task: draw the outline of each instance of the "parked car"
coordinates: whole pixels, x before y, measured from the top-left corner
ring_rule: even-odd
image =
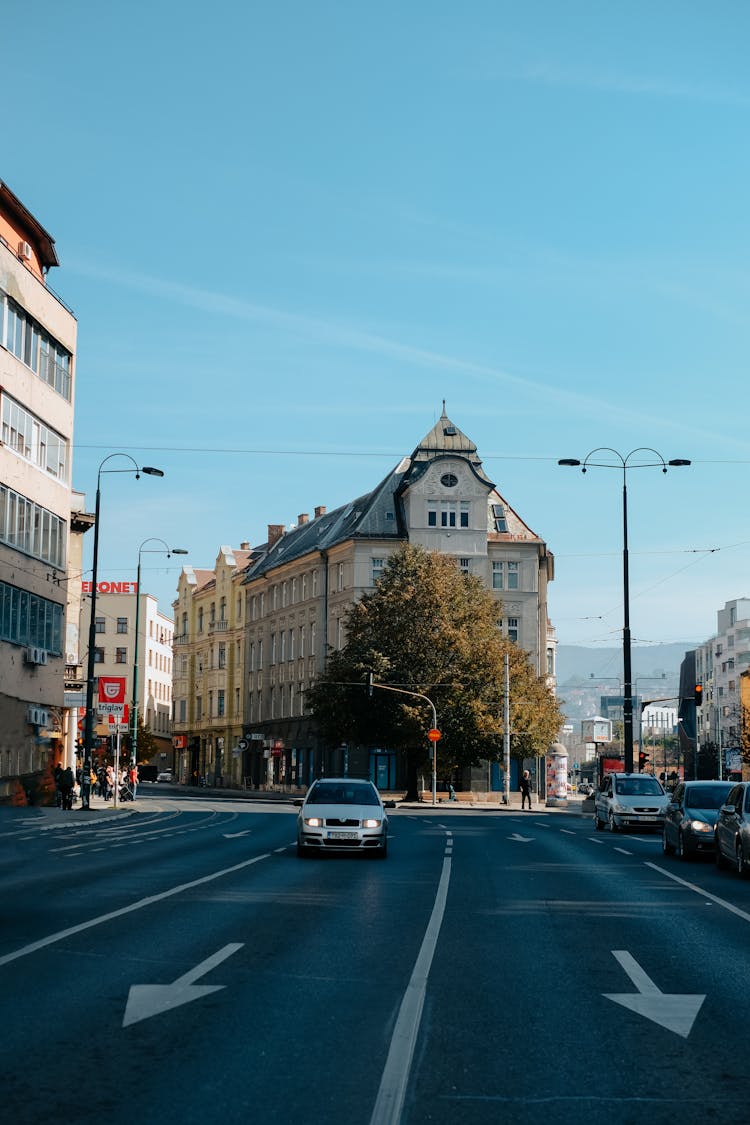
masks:
[[[324,778],[314,782],[303,801],[298,816],[297,853],[300,857],[327,851],[365,851],[384,859],[387,853],[388,819],[379,793],[372,781],[347,778]]]
[[[613,832],[632,827],[647,828],[661,832],[665,811],[670,800],[655,775],[644,773],[616,773],[606,775],[595,795],[594,802],[594,822],[597,830],[601,830],[606,822]]]
[[[158,783],[171,783],[173,780],[173,774],[171,768],[163,771],[159,772],[156,779]]]
[[[732,786],[726,798],[725,804],[719,809],[715,829],[715,859],[717,867],[723,869],[734,864],[738,873],[745,878],[750,878],[750,782],[743,782]]]
[[[662,846],[665,854],[675,853],[679,858],[688,859],[700,852],[710,852],[714,850],[714,832],[719,810],[726,800],[733,787],[732,782],[695,780],[678,784],[667,807],[662,832]]]

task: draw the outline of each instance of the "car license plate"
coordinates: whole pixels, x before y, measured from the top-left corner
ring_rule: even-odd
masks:
[[[337,831],[328,831],[327,838],[332,839],[338,839],[355,840],[359,837],[356,832]]]

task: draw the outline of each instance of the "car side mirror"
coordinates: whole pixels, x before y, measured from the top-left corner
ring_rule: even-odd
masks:
[[[300,797],[292,797],[291,800],[291,804],[297,807],[301,807],[304,799]]]
[[[396,800],[389,800],[384,803],[384,807],[390,809],[396,809]]]
[[[720,813],[731,814],[735,812],[735,808],[734,805],[725,804],[719,809]]]

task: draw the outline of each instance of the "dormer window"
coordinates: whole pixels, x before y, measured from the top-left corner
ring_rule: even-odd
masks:
[[[494,519],[495,529],[498,532],[507,532],[507,524],[504,506],[501,504],[496,503],[491,506]]]

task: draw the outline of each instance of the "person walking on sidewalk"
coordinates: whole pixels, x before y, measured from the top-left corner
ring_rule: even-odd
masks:
[[[520,789],[522,797],[522,811],[525,807],[525,803],[528,799],[528,808],[531,812],[531,780],[529,770],[524,770],[520,782]]]

